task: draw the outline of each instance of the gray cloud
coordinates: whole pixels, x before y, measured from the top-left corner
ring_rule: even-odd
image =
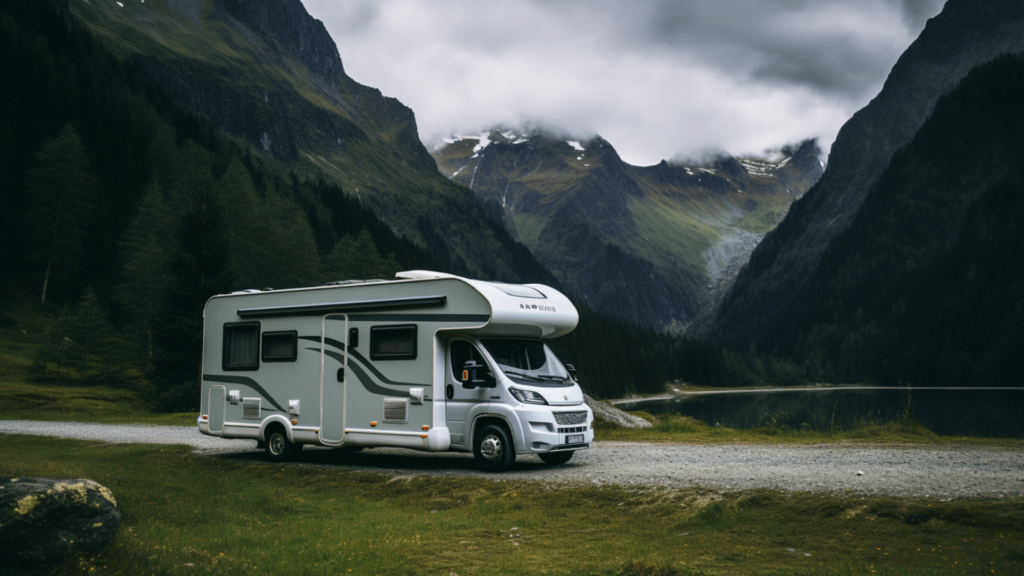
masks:
[[[347,72],[358,81],[376,87],[414,108],[422,138],[429,142],[453,133],[474,131],[494,125],[540,124],[575,133],[600,132],[630,161],[647,165],[692,149],[723,148],[735,153],[753,153],[813,136],[827,149],[842,123],[876,94],[896,59],[942,5],[938,0],[652,0],[646,2],[509,0],[498,3],[410,0],[305,0],[310,13],[323,20],[337,42]]]

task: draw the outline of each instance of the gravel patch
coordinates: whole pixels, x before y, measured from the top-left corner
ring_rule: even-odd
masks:
[[[595,442],[591,449],[578,452],[567,465],[548,467],[535,456],[520,456],[512,470],[498,475],[477,472],[470,453],[427,453],[394,448],[377,448],[354,452],[306,447],[296,465],[381,472],[391,475],[427,475],[443,477],[475,477],[491,480],[537,480],[557,482],[682,487],[702,486],[725,490],[764,488],[798,491],[846,492],[939,498],[943,499],[1024,497],[1024,451],[967,447],[938,448],[907,446],[822,445],[806,446],[725,445],[713,446],[654,444],[625,442]],[[194,427],[95,424],[25,421],[0,421],[0,433],[34,434],[69,438],[124,442],[188,445],[213,456],[253,462],[260,465],[262,454],[251,440],[228,440],[204,436]]]

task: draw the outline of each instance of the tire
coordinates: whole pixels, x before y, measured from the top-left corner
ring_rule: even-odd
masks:
[[[564,451],[558,452],[543,453],[538,455],[545,464],[552,465],[561,465],[567,463],[572,457],[575,451]]]
[[[271,462],[283,462],[288,461],[296,457],[302,448],[302,444],[295,444],[289,441],[286,433],[282,426],[278,425],[274,425],[266,432],[265,439],[265,452],[267,459]]]
[[[477,432],[474,442],[473,449],[475,461],[481,470],[487,472],[500,472],[508,469],[515,462],[515,447],[510,435],[504,426],[494,425],[487,425]]]

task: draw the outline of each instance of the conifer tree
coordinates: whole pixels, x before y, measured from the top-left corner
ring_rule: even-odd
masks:
[[[123,325],[127,338],[126,345],[132,350],[135,363],[141,368],[146,369],[153,354],[153,331],[166,295],[170,278],[169,266],[173,220],[159,186],[154,181],[147,189],[136,214],[129,223],[122,238],[121,249],[124,260],[120,282],[116,288],[116,302],[127,320]]]
[[[82,299],[74,313],[68,320],[68,333],[73,346],[71,357],[72,363],[79,373],[79,377],[84,379],[90,372],[90,361],[102,365],[110,359],[117,344],[116,332],[108,320],[106,315],[93,288],[89,285],[86,289]]]
[[[28,249],[26,257],[42,274],[40,305],[44,305],[51,280],[64,279],[76,273],[83,247],[83,241],[94,200],[94,182],[90,172],[84,146],[73,126],[69,123],[59,135],[45,143],[36,156],[36,165],[27,175],[28,208],[22,225]]]
[[[330,253],[324,260],[324,277],[334,280],[357,279],[393,278],[399,267],[392,253],[383,258],[379,253],[368,230],[364,227],[355,240],[349,235],[345,235],[332,249]]]

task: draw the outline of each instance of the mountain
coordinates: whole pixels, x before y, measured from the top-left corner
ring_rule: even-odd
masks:
[[[951,386],[1020,385],[1024,378],[1020,355],[1024,347],[1024,184],[1024,110],[1024,55],[1003,56],[972,70],[949,95],[939,99],[932,114],[909,144],[898,150],[866,197],[850,225],[829,244],[807,284],[757,337],[756,344],[803,364],[815,380]]]
[[[820,150],[813,140],[783,148],[776,158],[735,158],[723,152],[701,161],[675,160],[641,168],[624,162],[611,144],[599,136],[572,140],[535,129],[526,133],[498,128],[476,135],[449,138],[432,152],[440,171],[453,180],[470,188],[494,216],[568,287],[582,295],[598,311],[658,328],[685,325],[713,302],[717,293],[732,279],[761,237],[779,222],[791,203],[805,193],[821,176]]]
[[[301,178],[332,180],[384,220],[395,232],[426,247],[453,272],[508,281],[550,278],[546,271],[498,225],[492,225],[470,193],[438,174],[435,163],[419,140],[414,113],[396,99],[383,96],[379,90],[359,84],[347,75],[336,46],[321,22],[311,17],[299,0],[133,0],[129,2],[71,2],[70,13],[120,59],[142,69],[172,101],[232,137],[271,170]]]
[[[738,342],[746,341],[784,318],[783,310],[803,292],[830,243],[850,227],[867,196],[899,148],[909,143],[935,108],[937,100],[953,88],[975,66],[999,55],[1024,51],[1024,4],[1016,0],[949,0],[940,14],[929,20],[921,34],[900,57],[878,95],[843,126],[831,150],[827,169],[816,186],[794,205],[781,224],[761,242],[701,331],[708,336]]]

